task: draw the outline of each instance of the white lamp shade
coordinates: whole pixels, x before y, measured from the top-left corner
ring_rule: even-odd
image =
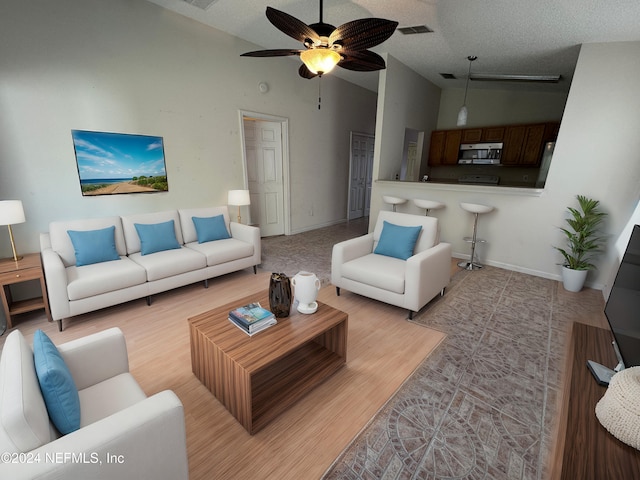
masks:
[[[250,205],[250,195],[249,190],[230,190],[228,193],[228,205],[234,205],[239,206]]]
[[[22,201],[18,200],[6,200],[4,201],[0,201],[0,225],[12,225],[26,222],[23,208]]]
[[[463,105],[460,110],[458,114],[457,121],[457,126],[465,126],[467,123],[467,117],[468,113],[466,105]]]

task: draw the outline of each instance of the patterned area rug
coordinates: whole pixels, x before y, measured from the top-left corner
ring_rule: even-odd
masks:
[[[569,323],[579,319],[580,311],[603,309],[602,292],[587,289],[573,296],[557,296],[558,282],[502,269],[487,267],[474,272],[462,271],[455,275],[446,294],[430,303],[414,318],[415,322],[446,332],[448,336],[433,354],[429,356],[322,477],[327,480],[342,479],[496,479],[541,480],[549,477],[548,465],[555,427],[557,403],[563,373],[565,344]]]

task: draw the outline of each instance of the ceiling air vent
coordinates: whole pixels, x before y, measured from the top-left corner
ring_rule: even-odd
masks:
[[[427,33],[431,33],[434,31],[425,25],[419,25],[417,26],[398,27],[397,30],[406,35],[417,34]]]
[[[440,74],[443,78],[448,80],[452,79],[456,79],[455,75],[451,73],[440,73]]]
[[[184,2],[205,10],[210,7],[213,3],[217,2],[219,0],[183,0]]]

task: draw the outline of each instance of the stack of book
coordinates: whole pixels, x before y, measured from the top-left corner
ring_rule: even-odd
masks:
[[[244,332],[251,336],[277,323],[275,315],[271,312],[261,307],[260,303],[250,303],[250,304],[234,309],[229,312],[229,320]]]

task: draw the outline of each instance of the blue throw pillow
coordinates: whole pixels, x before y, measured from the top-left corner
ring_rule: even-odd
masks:
[[[203,243],[217,240],[230,238],[229,232],[227,230],[224,219],[224,216],[221,214],[213,217],[192,217],[197,235],[198,243]]]
[[[80,231],[68,230],[67,232],[74,247],[76,262],[76,266],[80,266],[120,259],[115,244],[115,226],[111,226],[103,229],[84,231]]]
[[[181,248],[175,236],[174,220],[169,221],[155,224],[134,224],[141,242],[141,254],[145,255],[161,251]]]
[[[55,345],[43,331],[39,329],[34,333],[33,347],[35,368],[41,390],[50,419],[59,431],[63,434],[67,434],[79,429],[80,425],[80,402],[77,388],[69,370]]]
[[[383,220],[383,228],[377,245],[374,251],[374,253],[393,257],[406,260],[412,256],[415,245],[421,230],[423,226],[401,226],[390,223]]]

